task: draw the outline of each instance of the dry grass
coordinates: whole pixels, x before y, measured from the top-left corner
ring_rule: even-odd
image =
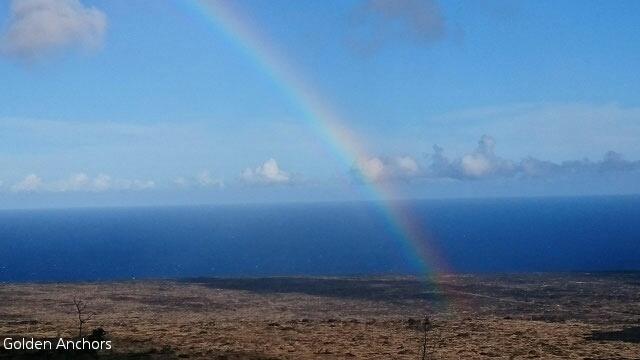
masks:
[[[160,280],[90,283],[0,284],[0,337],[54,338],[59,336],[70,337],[77,335],[77,319],[72,298],[76,295],[88,304],[86,308],[98,314],[85,325],[88,330],[99,326],[106,329],[114,350],[101,353],[104,358],[126,358],[328,359],[356,358],[367,359],[419,359],[423,333],[412,325],[428,309],[431,319],[442,331],[442,346],[435,349],[435,358],[448,359],[518,359],[533,358],[556,359],[636,359],[640,358],[640,343],[633,342],[633,331],[627,341],[614,341],[616,332],[640,323],[640,282],[637,274],[581,275],[531,275],[505,276],[450,276],[434,282],[421,282],[411,278],[304,278]],[[614,334],[612,338],[592,336],[597,333]],[[6,351],[0,353],[0,358],[16,354]]]

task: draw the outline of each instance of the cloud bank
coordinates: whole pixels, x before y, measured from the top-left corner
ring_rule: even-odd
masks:
[[[433,153],[429,156],[426,164],[421,164],[413,158],[409,156],[387,158],[371,157],[357,161],[352,168],[352,173],[360,180],[372,182],[394,181],[399,180],[407,181],[418,179],[442,179],[473,180],[511,178],[547,178],[571,175],[583,175],[614,172],[624,172],[640,170],[640,161],[631,161],[624,159],[623,155],[614,151],[609,151],[605,153],[602,159],[594,161],[588,159],[563,161],[558,163],[529,156],[518,161],[508,160],[495,153],[496,141],[491,137],[484,134],[479,141],[475,150],[452,160],[445,156],[443,148],[437,145],[433,145]]]
[[[57,193],[72,192],[101,192],[111,190],[145,190],[155,188],[155,182],[151,180],[144,180],[114,179],[110,176],[102,173],[92,177],[84,173],[76,173],[69,175],[66,179],[48,182],[43,181],[41,177],[34,173],[30,173],[22,179],[11,185],[9,189],[13,193],[55,192]]]
[[[39,190],[42,185],[42,179],[35,174],[32,173],[25,176],[25,178],[11,186],[11,191],[15,193],[22,192],[33,192]]]
[[[85,7],[79,0],[13,0],[11,5],[9,22],[0,39],[0,48],[3,52],[28,61],[44,54],[74,46],[79,46],[85,49],[95,49],[100,47],[106,29],[106,15],[97,9]]]
[[[475,151],[465,154],[459,158],[451,162],[444,155],[444,149],[436,145],[433,148],[432,163],[425,173],[428,177],[443,178],[476,179],[511,176],[518,172],[519,166],[513,162],[505,159],[495,154],[495,141],[491,136],[484,135],[481,138]]]

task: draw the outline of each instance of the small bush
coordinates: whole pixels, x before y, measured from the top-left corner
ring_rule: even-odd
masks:
[[[88,336],[88,340],[92,342],[95,341],[99,341],[97,342],[104,341],[105,339],[106,331],[101,327],[99,327],[94,329],[90,335]]]

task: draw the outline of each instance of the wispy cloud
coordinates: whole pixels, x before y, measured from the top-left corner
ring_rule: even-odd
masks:
[[[32,192],[36,191],[40,189],[42,185],[42,179],[35,174],[32,173],[25,176],[25,178],[16,183],[10,188],[13,193],[26,192]]]
[[[210,187],[215,186],[219,187],[224,185],[223,181],[211,175],[211,173],[207,171],[202,171],[198,173],[197,173],[194,178],[195,182],[198,186],[205,187]]]
[[[83,190],[91,186],[91,181],[88,175],[84,173],[77,173],[69,176],[67,179],[63,180],[53,186],[57,189],[56,190],[64,192],[69,191],[74,191]]]
[[[94,177],[91,177],[85,173],[74,173],[65,179],[53,182],[47,185],[45,189],[52,192],[90,191],[106,191],[111,189],[114,187],[114,183],[109,175],[101,173]]]
[[[108,190],[111,186],[111,177],[105,174],[99,174],[92,180],[92,184],[95,190],[99,191],[103,191]]]
[[[156,186],[155,181],[151,180],[141,180],[137,179],[133,180],[125,179],[118,179],[112,182],[112,189],[117,190],[143,190],[154,189]]]
[[[626,107],[616,103],[600,104],[568,103],[521,103],[515,104],[466,109],[432,117],[427,121],[430,129],[430,134],[440,143],[447,145],[448,150],[459,153],[481,134],[490,134],[499,140],[502,147],[521,157],[535,156],[559,162],[572,158],[598,157],[608,150],[612,149],[635,156],[640,156],[637,140],[640,135],[640,107]]]
[[[352,16],[347,41],[350,46],[360,52],[371,53],[376,51],[393,41],[405,40],[419,44],[426,44],[443,38],[445,34],[445,24],[439,7],[434,1],[428,0],[367,0],[356,7]]]
[[[180,176],[180,177],[175,178],[173,182],[176,185],[182,187],[187,185],[187,179],[184,177]]]
[[[267,122],[250,126],[239,125],[227,127],[222,131],[218,120],[214,119],[209,123],[200,122],[152,123],[136,122],[62,121],[0,117],[0,166],[16,174],[35,172],[45,178],[61,178],[81,168],[88,173],[104,172],[115,177],[164,179],[169,182],[179,176],[193,187],[198,169],[207,170],[214,165],[215,171],[210,174],[216,179],[226,179],[237,178],[239,172],[250,159],[259,159],[266,151],[279,161],[301,164],[298,159],[314,159],[303,164],[305,172],[331,163],[332,159],[318,155],[317,139],[298,122]]]
[[[217,187],[219,188],[224,187],[225,184],[223,180],[212,175],[209,171],[204,170],[195,174],[193,177],[189,178],[182,176],[178,177],[174,179],[173,184],[182,187],[189,187],[206,188]]]

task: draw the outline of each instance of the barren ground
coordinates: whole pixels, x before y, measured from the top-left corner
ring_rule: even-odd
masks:
[[[85,327],[89,330],[100,327],[106,330],[113,349],[93,355],[64,352],[20,352],[0,348],[0,358],[47,358],[164,359],[181,358],[204,359],[419,359],[423,333],[420,322],[426,312],[434,328],[428,332],[429,355],[439,359],[640,359],[640,273],[455,275],[426,280],[411,277],[330,277],[212,278],[70,283],[0,283],[0,340],[8,337],[45,339],[70,338],[77,336],[77,316],[74,311],[73,295],[80,297],[96,315]]]

